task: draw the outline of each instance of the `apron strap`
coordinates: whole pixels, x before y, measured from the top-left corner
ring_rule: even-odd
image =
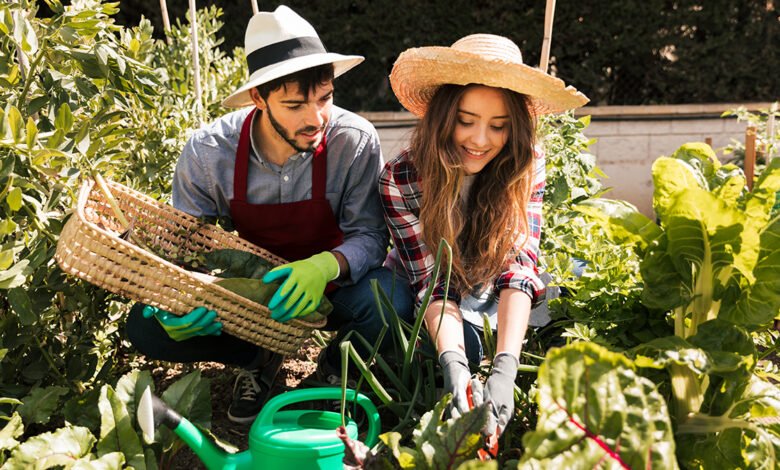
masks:
[[[327,174],[327,152],[326,137],[323,132],[323,137],[313,156],[312,179],[312,199],[325,199]]]
[[[251,126],[257,110],[255,107],[249,114],[244,121],[239,140],[234,168],[234,190],[233,199],[237,201],[247,202],[247,194],[248,167],[251,141]],[[325,199],[327,174],[327,150],[325,133],[313,156],[312,169],[312,199]]]
[[[244,121],[242,128],[236,153],[236,158],[234,168],[234,190],[233,199],[237,201],[246,202],[248,171],[248,167],[251,139],[250,135],[252,122],[258,108],[254,108],[249,114]]]

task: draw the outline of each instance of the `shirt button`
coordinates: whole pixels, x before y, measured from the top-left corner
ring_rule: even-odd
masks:
[[[285,175],[284,174],[283,179],[285,182],[289,181],[289,177],[288,175]]]

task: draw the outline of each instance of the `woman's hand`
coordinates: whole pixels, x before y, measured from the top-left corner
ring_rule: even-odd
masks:
[[[500,436],[513,416],[515,408],[514,393],[514,388],[519,360],[513,355],[503,351],[494,357],[492,373],[486,383],[484,394],[484,401],[490,402],[488,420],[483,433],[489,436],[493,434]]]
[[[468,365],[467,359],[463,353],[453,350],[449,350],[442,353],[439,357],[439,362],[442,368],[444,379],[444,392],[453,394],[453,399],[450,406],[450,416],[456,418],[470,410],[472,405],[469,401],[468,390],[469,384],[471,383],[471,393],[481,397],[482,384],[476,377],[472,377]]]

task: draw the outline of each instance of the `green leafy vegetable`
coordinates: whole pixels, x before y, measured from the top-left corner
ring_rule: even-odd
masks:
[[[213,274],[225,279],[215,281],[216,284],[257,303],[267,305],[273,295],[281,285],[281,280],[270,283],[264,283],[261,279],[269,271],[275,267],[272,263],[255,254],[239,250],[228,249],[210,251],[204,254],[207,269]],[[327,298],[323,297],[319,307],[311,314],[304,318],[308,321],[319,321],[330,313],[334,307]]]
[[[633,364],[623,356],[609,351],[595,344],[582,342],[550,351],[539,370],[537,403],[540,411],[537,428],[523,437],[525,452],[518,468],[622,468],[671,469],[678,468],[675,456],[675,443],[665,401],[651,381],[635,373]]]

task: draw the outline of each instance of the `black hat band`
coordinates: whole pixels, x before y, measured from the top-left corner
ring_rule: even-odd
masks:
[[[272,44],[255,50],[247,56],[247,61],[250,75],[259,69],[291,59],[314,54],[327,53],[321,41],[316,37],[302,37],[300,38],[293,38]]]

